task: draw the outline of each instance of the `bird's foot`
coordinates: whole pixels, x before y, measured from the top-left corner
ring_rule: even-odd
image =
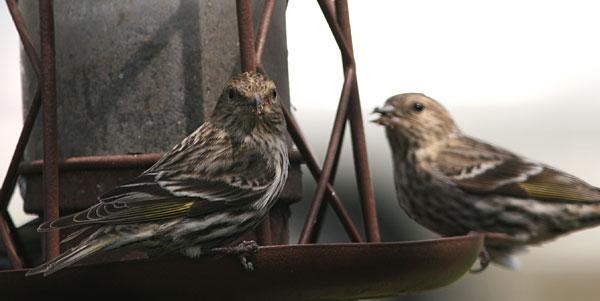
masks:
[[[256,254],[259,250],[259,246],[256,242],[251,240],[252,241],[244,241],[237,245],[238,246],[216,248],[205,250],[204,254],[221,254],[232,255],[236,256],[246,271],[253,271],[254,269],[256,258]]]
[[[489,254],[486,248],[484,247],[479,256],[480,257],[479,261],[480,267],[476,269],[470,269],[470,273],[476,274],[474,273],[480,273],[484,271],[489,265],[491,261]]]

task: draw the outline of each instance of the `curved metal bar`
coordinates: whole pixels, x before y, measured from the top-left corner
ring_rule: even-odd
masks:
[[[335,10],[332,4],[329,0],[318,0],[321,9],[328,23],[340,50],[342,52],[342,56],[345,61],[352,62],[353,65],[354,59],[352,49],[348,43],[343,32],[337,22],[337,18],[334,12]]]
[[[355,71],[354,76],[355,85],[353,85],[350,97],[350,105],[348,115],[348,119],[350,123],[355,171],[361,203],[363,215],[363,220],[365,227],[368,242],[381,242],[375,203],[374,193],[369,166],[367,152],[359,94],[358,89],[358,84]],[[337,20],[345,36],[351,51],[353,54],[353,49],[349,16],[348,5],[346,0],[337,0],[336,3]],[[351,62],[344,61],[344,66],[347,67]]]
[[[270,23],[272,16],[275,4],[275,0],[266,0],[264,8],[262,17],[258,31],[255,44],[256,60],[257,70],[264,74],[265,72],[262,63],[262,58],[263,54]]]

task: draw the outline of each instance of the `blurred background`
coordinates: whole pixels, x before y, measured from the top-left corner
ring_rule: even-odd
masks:
[[[476,1],[349,1],[351,24],[372,178],[374,186],[383,241],[417,240],[437,237],[408,219],[396,203],[389,150],[383,129],[367,121],[376,117],[369,113],[392,95],[408,92],[421,92],[438,100],[451,112],[460,128],[467,133],[573,174],[596,186],[600,186],[600,42],[597,36],[600,20],[596,17],[600,5],[590,1],[505,1],[498,3]],[[569,298],[579,300],[597,300],[597,284],[600,280],[600,227],[572,234],[521,255],[521,271],[512,271],[494,266],[477,275],[467,275],[448,287],[417,295],[403,296],[400,300],[562,300]],[[288,2],[287,27],[291,100],[296,118],[320,159],[324,156],[343,81],[342,64],[338,48],[316,2],[296,0]],[[20,41],[6,7],[3,3],[0,7],[0,142],[0,180],[4,177],[22,125],[19,53]],[[354,221],[361,221],[349,140],[346,138],[335,187]],[[315,186],[311,176],[304,172],[304,201],[292,206],[290,242],[297,241]],[[320,242],[347,242],[336,218],[329,214]],[[10,205],[10,212],[18,226],[33,218],[23,214],[21,197],[16,192]]]

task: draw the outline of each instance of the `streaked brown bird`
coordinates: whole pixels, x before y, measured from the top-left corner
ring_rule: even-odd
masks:
[[[490,261],[505,266],[515,268],[518,263],[513,255],[527,246],[544,242],[570,232],[600,224],[600,190],[573,176],[538,162],[522,157],[504,149],[464,135],[455,124],[448,112],[436,101],[422,94],[409,93],[394,96],[388,99],[383,107],[374,109],[381,116],[374,122],[384,126],[392,152],[395,186],[399,204],[410,217],[425,227],[444,236],[464,235],[471,231],[486,233],[486,251],[482,254],[481,269],[485,268]]]
[[[68,250],[57,257],[29,271],[27,275],[42,273],[48,275],[96,253],[117,248],[140,248],[152,255],[181,253],[189,257],[196,257],[207,250],[231,243],[256,226],[274,204],[286,182],[289,162],[285,140],[286,128],[284,117],[273,81],[258,73],[243,73],[232,78],[222,91],[210,120],[203,123],[199,128],[170,150],[155,164],[136,178],[107,192],[98,198],[99,203],[81,212],[41,224],[38,230],[43,232],[70,227],[83,226],[82,230],[75,232],[68,240],[92,227],[98,229],[78,245]],[[244,244],[252,249],[255,244]]]

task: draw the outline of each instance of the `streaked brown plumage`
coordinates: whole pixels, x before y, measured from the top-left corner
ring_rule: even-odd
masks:
[[[235,240],[258,224],[272,206],[282,190],[286,180],[289,164],[285,139],[286,127],[274,83],[263,75],[256,73],[245,73],[233,77],[227,84],[219,98],[211,118],[167,153],[155,164],[139,176],[99,197],[99,203],[84,211],[41,224],[38,231],[48,231],[74,226],[97,227],[96,231],[77,246],[65,252],[58,257],[29,271],[28,275],[43,273],[47,275],[97,252],[124,247],[144,249],[151,254],[182,253],[190,257],[199,256],[202,250],[223,246]]]
[[[461,235],[473,231],[486,233],[486,247],[493,262],[514,267],[516,263],[512,254],[527,245],[540,243],[576,230],[600,224],[600,190],[575,177],[548,166],[522,157],[501,148],[464,135],[457,127],[446,110],[434,100],[422,94],[409,93],[397,95],[387,100],[384,107],[374,110],[382,116],[374,122],[385,126],[388,140],[392,150],[396,191],[400,205],[412,219],[431,230],[445,236]]]

